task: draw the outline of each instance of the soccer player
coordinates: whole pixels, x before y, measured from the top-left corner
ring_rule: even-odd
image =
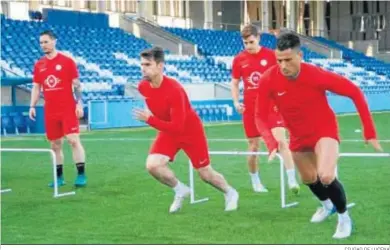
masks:
[[[173,202],[170,207],[169,212],[172,213],[179,211],[185,198],[189,196],[190,192],[190,188],[178,180],[172,170],[168,167],[168,163],[173,160],[178,151],[182,149],[187,155],[191,161],[193,166],[198,172],[202,180],[224,193],[225,199],[225,211],[236,210],[239,197],[238,192],[228,184],[224,177],[210,166],[210,162],[206,137],[201,120],[192,108],[188,97],[183,87],[175,80],[166,76],[163,74],[164,64],[164,52],[160,47],[155,47],[141,52],[141,64],[143,79],[138,86],[138,90],[145,99],[146,104],[149,110],[135,109],[134,112],[136,119],[143,121],[159,131],[155,140],[151,147],[149,154],[146,161],[146,167],[149,173],[160,182],[172,188],[175,194]]]
[[[269,106],[275,103],[283,117],[291,136],[290,145],[294,161],[301,175],[303,181],[323,205],[314,214],[310,221],[314,223],[321,222],[334,213],[338,212],[338,223],[333,238],[345,238],[350,236],[352,232],[352,220],[348,213],[346,196],[343,186],[334,174],[339,155],[339,141],[337,118],[327,102],[326,90],[352,99],[359,113],[364,129],[364,137],[367,143],[371,144],[377,151],[383,151],[377,139],[375,127],[365,98],[360,88],[346,78],[313,65],[301,62],[302,56],[299,37],[290,33],[279,36],[277,43],[276,54],[278,66],[271,67],[262,77],[259,84],[256,108],[256,123],[262,134],[270,153],[269,160],[273,159],[278,149],[278,142],[271,133],[268,121]]]
[[[85,152],[79,137],[79,120],[83,115],[81,84],[78,78],[78,72],[75,62],[70,58],[60,53],[56,49],[56,35],[51,31],[45,31],[40,34],[40,46],[45,55],[35,63],[33,75],[33,86],[31,94],[31,101],[29,113],[30,118],[34,120],[36,116],[36,111],[35,107],[39,99],[41,90],[43,90],[44,100],[44,116],[47,139],[50,141],[51,149],[55,152],[57,167],[58,186],[65,185],[63,170],[64,157],[62,148],[64,135],[72,148],[73,158],[78,174],[74,184],[77,187],[85,186],[87,181],[85,173]],[[53,187],[55,183],[50,183],[49,186]]]
[[[259,144],[261,133],[257,128],[255,122],[255,105],[259,80],[263,73],[272,66],[276,64],[276,59],[273,51],[259,45],[260,35],[256,26],[252,25],[246,25],[241,32],[241,36],[244,44],[245,50],[240,53],[234,58],[232,68],[232,77],[231,84],[232,96],[236,110],[243,115],[243,127],[248,141],[250,153],[259,151]],[[280,144],[280,152],[285,164],[288,180],[289,187],[295,194],[299,193],[299,186],[296,180],[293,160],[286,139],[286,132],[284,122],[282,117],[275,106],[271,105],[268,119],[268,123],[273,134]],[[258,163],[256,154],[247,157],[248,163],[248,167],[254,192],[269,192],[262,183],[258,171]],[[244,82],[244,105],[239,102],[239,85],[241,77]]]

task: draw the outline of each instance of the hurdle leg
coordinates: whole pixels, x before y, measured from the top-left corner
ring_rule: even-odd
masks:
[[[296,206],[300,203],[298,202],[293,202],[286,204],[286,186],[284,172],[284,161],[282,157],[281,156],[279,157],[280,163],[280,185],[281,191],[280,195],[281,201],[281,207],[283,208],[287,208],[291,207]]]
[[[190,197],[190,203],[193,204],[204,202],[208,201],[210,199],[207,197],[202,199],[196,200],[195,197],[195,192],[194,175],[194,170],[191,161],[189,161],[189,173]]]
[[[54,185],[53,190],[54,188],[54,195],[53,193],[54,198],[57,198],[71,195],[75,195],[77,193],[74,191],[62,193],[59,193],[58,182],[56,167],[56,160],[54,151],[50,150],[51,158],[52,158],[53,174],[53,181]]]

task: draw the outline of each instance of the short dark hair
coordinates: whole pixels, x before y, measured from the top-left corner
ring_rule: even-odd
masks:
[[[301,45],[300,40],[300,38],[296,35],[292,33],[287,33],[280,35],[277,40],[277,44],[276,47],[279,51],[283,51],[289,49],[299,49]]]
[[[48,35],[46,36],[48,36],[52,39],[56,39],[57,38],[53,31],[49,30],[46,30],[42,32],[41,31],[40,36]]]
[[[258,29],[255,25],[249,24],[247,25],[243,28],[241,32],[241,36],[243,39],[247,39],[248,37],[252,35],[257,37],[260,34]]]
[[[165,58],[163,49],[160,47],[156,47],[158,46],[154,47],[149,49],[147,49],[141,52],[140,56],[143,58],[150,60],[153,60],[157,62],[155,63],[165,62]]]

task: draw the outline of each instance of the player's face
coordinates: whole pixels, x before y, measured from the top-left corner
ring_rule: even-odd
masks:
[[[252,35],[245,39],[243,39],[244,46],[246,50],[250,53],[256,53],[258,49],[259,45],[259,41],[260,39],[258,35],[257,37],[253,35]]]
[[[302,52],[297,50],[291,49],[289,49],[281,51],[277,49],[275,51],[277,62],[280,68],[283,75],[288,77],[292,77],[296,76],[299,72],[300,70],[300,66],[302,58]]]
[[[156,76],[162,72],[163,64],[164,63],[158,63],[154,60],[150,60],[145,58],[141,58],[141,69],[143,77],[144,80],[150,81],[156,77]]]
[[[42,50],[45,54],[49,54],[54,50],[56,42],[56,40],[51,38],[51,37],[47,35],[44,35],[40,36],[40,46]]]

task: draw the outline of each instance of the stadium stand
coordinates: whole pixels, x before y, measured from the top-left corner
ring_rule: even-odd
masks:
[[[356,52],[334,42],[321,38],[316,38],[317,40],[326,44],[326,45],[338,48],[343,51],[343,59],[329,59],[322,55],[303,47],[304,59],[307,62],[312,63],[347,77],[360,86],[365,92],[390,90],[390,81],[389,77],[390,69],[390,65]],[[218,65],[230,70],[234,55],[243,49],[243,47],[239,32],[229,31],[206,30],[196,29],[186,29],[165,27],[166,30],[171,32],[176,35],[184,38],[198,44],[201,53]],[[275,36],[263,32],[261,39],[261,44],[266,47],[274,49],[276,40]]]
[[[39,33],[44,30],[50,29],[54,31],[58,37],[58,49],[71,56],[76,60],[84,90],[83,99],[86,104],[90,100],[116,100],[129,99],[125,95],[125,83],[137,83],[141,77],[139,66],[139,54],[141,50],[151,47],[150,43],[118,28],[100,27],[88,27],[72,25],[52,24],[45,21],[22,21],[9,19],[2,17],[1,28],[3,32],[1,39],[1,76],[7,76],[11,73],[23,77],[32,77],[33,63],[42,56],[39,45]],[[241,38],[238,31],[228,31],[193,29],[171,28],[163,28],[175,35],[186,39],[198,45],[201,56],[175,55],[168,53],[166,58],[167,62],[165,70],[167,75],[177,78],[183,84],[191,83],[195,84],[214,83],[228,84],[230,80],[230,74],[233,57],[243,49]],[[349,49],[332,41],[317,37],[315,39],[327,45],[341,49],[343,53],[343,59],[329,59],[304,47],[304,60],[345,76],[352,80],[366,92],[371,93],[390,91],[390,70],[389,65]],[[225,121],[229,119],[225,105],[193,105],[205,122]],[[6,114],[2,118],[2,134],[30,130],[28,119],[19,119],[20,115]],[[263,33],[261,39],[262,46],[275,49],[276,38],[273,34]],[[27,85],[23,87],[28,90],[32,87]],[[84,112],[88,114],[87,105]]]
[[[334,41],[332,41],[322,37],[314,37],[314,39],[330,47],[333,47],[339,49],[343,52],[343,59],[344,59],[350,62],[354,65],[358,67],[362,67],[368,71],[372,71],[380,75],[384,75],[390,78],[390,64],[383,62],[371,57],[369,57],[360,52],[350,49]]]

